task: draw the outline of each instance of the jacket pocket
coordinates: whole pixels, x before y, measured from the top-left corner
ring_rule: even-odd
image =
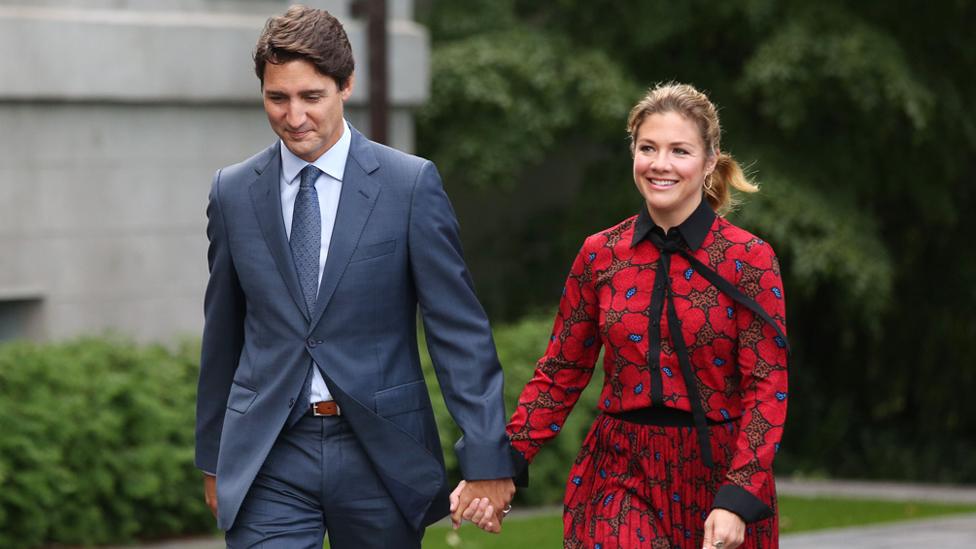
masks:
[[[252,389],[242,386],[235,382],[231,388],[226,407],[242,414],[247,411],[255,399],[258,393]]]
[[[365,261],[363,260],[371,259],[392,253],[396,247],[396,239],[386,241],[373,244],[361,245],[357,248],[349,262]]]
[[[392,416],[428,407],[429,399],[425,380],[419,380],[375,392],[375,402],[377,414],[388,418]]]

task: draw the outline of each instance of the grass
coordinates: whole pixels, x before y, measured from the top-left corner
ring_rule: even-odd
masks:
[[[884,501],[863,499],[812,498],[784,497],[779,498],[780,516],[780,532],[785,533],[917,519],[963,513],[976,513],[976,505],[947,503]]]
[[[976,505],[885,501],[853,499],[780,497],[780,532],[785,533],[916,519],[962,513],[976,513]],[[501,535],[486,534],[471,525],[465,525],[457,534],[448,527],[438,526],[428,528],[423,545],[423,549],[516,549],[520,548],[539,549],[562,546],[562,520],[560,514],[507,521]]]

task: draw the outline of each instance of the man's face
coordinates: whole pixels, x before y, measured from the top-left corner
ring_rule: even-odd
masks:
[[[340,90],[333,78],[319,73],[311,63],[301,58],[280,64],[268,63],[265,68],[262,91],[264,107],[272,128],[292,153],[309,163],[314,161],[337,142],[343,132],[343,104],[351,94],[354,78],[349,78],[345,89]]]

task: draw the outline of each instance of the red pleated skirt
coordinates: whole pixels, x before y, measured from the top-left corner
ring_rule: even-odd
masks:
[[[594,423],[570,472],[564,504],[564,548],[569,549],[632,549],[641,548],[664,549],[702,549],[704,523],[715,495],[722,484],[735,446],[738,422],[710,426],[710,440],[716,467],[708,468],[701,461],[699,444],[694,428],[646,425],[626,421],[601,414]],[[746,525],[746,537],[741,549],[768,549],[778,547],[778,513],[772,517]],[[759,497],[776,511],[775,486],[771,480]]]

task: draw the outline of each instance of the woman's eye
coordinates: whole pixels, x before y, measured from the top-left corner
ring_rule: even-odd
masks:
[[[688,153],[685,149],[679,148],[675,148],[677,149],[674,149],[675,154],[682,155],[687,155]]]

